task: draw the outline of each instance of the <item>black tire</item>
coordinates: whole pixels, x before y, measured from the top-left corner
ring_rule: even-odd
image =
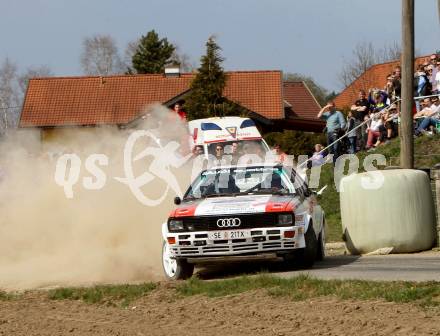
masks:
[[[182,259],[171,259],[169,255],[169,245],[164,241],[162,249],[162,266],[164,271],[165,277],[169,280],[182,280],[190,278],[193,274],[194,270],[194,264],[189,264],[186,260]]]
[[[310,268],[313,266],[318,254],[318,242],[316,238],[316,235],[314,231],[312,223],[309,223],[308,229],[305,235],[305,239],[306,247],[301,249],[297,250],[295,254],[296,264],[301,268]]]
[[[318,238],[318,245],[317,260],[320,261],[324,260],[325,256],[325,220],[324,218],[323,223],[322,229],[321,231]]]

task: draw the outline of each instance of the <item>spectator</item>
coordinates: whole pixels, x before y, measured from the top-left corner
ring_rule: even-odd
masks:
[[[348,135],[347,136],[349,143],[348,153],[351,154],[355,154],[357,151],[357,134],[356,130],[352,131],[356,126],[356,120],[353,116],[353,112],[349,111],[348,113],[346,131]]]
[[[429,127],[435,129],[440,122],[440,105],[438,97],[433,97],[433,103],[429,106],[430,102],[429,98],[425,99],[422,103],[423,106],[425,106],[421,112],[420,110],[420,115],[424,117],[419,126],[415,132],[415,135],[418,136],[421,134],[426,132]]]
[[[432,54],[430,57],[430,64],[432,67],[431,75],[430,77],[430,81],[432,85],[432,93],[438,93],[438,90],[440,90],[440,87],[437,86],[436,78],[437,72],[438,74],[437,62],[440,61],[440,57],[439,59],[436,54]]]
[[[197,157],[204,154],[204,149],[202,145],[196,145],[193,149],[193,157]]]
[[[239,152],[239,146],[238,142],[233,142],[231,145],[231,163],[233,164],[237,164],[239,160],[240,155]]]
[[[323,165],[326,161],[324,153],[321,152],[323,148],[324,147],[320,144],[315,144],[314,148],[315,150],[311,158],[311,163],[312,167],[316,166],[320,166]]]
[[[418,119],[426,117],[430,115],[432,111],[431,108],[431,102],[430,98],[425,98],[420,102],[421,110],[414,115],[413,117],[414,119]]]
[[[381,111],[388,106],[387,105],[385,102],[385,98],[384,95],[380,92],[375,92],[373,98],[374,96],[374,104],[372,108],[372,112],[376,113]]]
[[[385,144],[389,142],[392,138],[394,129],[393,124],[391,112],[391,110],[385,109],[381,114],[382,123],[379,127],[380,136],[379,139],[380,142]]]
[[[393,74],[389,74],[388,76],[387,74],[387,81],[383,90],[385,91],[390,100],[390,102],[395,100],[394,85],[394,76]]]
[[[424,71],[424,66],[422,65],[418,65],[416,73],[414,75],[414,97],[426,96],[430,93],[429,88],[429,81],[425,72]],[[417,112],[419,112],[421,108],[418,100],[416,100],[416,106]]]
[[[186,121],[186,113],[183,109],[182,106],[183,102],[181,101],[177,102],[176,102],[173,107],[173,111],[179,116],[182,121]]]
[[[367,148],[368,150],[372,150],[373,148],[378,146],[381,142],[380,140],[381,136],[380,131],[380,127],[382,123],[381,113],[371,113],[370,116],[371,123],[368,128],[368,133]]]
[[[317,118],[326,120],[326,125],[327,141],[329,145],[332,144],[330,148],[330,153],[333,154],[333,163],[335,164],[337,159],[340,155],[339,148],[339,142],[336,142],[339,136],[341,130],[345,129],[346,123],[343,114],[339,111],[336,110],[335,103],[331,101],[318,112]]]
[[[394,92],[392,101],[393,101],[400,98],[401,96],[401,68],[400,66],[396,66],[393,73],[393,90]]]
[[[436,90],[435,93],[435,94],[439,94],[440,92],[440,59],[437,59],[436,69],[435,82],[434,80]],[[434,74],[434,69],[433,72]]]
[[[285,161],[286,157],[286,156],[285,152],[283,152],[280,145],[275,143],[274,148],[275,162],[279,163],[283,163]]]
[[[367,98],[365,90],[359,90],[359,99],[351,106],[351,110],[356,121],[356,126],[360,125],[365,120],[365,116],[368,116],[370,109],[370,103]],[[358,130],[359,148],[364,149],[366,145],[367,139],[367,125],[363,124]]]

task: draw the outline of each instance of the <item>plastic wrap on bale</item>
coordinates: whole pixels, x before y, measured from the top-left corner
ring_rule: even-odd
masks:
[[[353,254],[363,254],[386,248],[393,253],[404,253],[415,252],[430,249],[435,242],[436,232],[436,224],[434,202],[431,190],[429,176],[423,171],[404,169],[396,169],[356,174],[345,177],[341,180],[340,189],[340,195],[342,227],[348,251]]]

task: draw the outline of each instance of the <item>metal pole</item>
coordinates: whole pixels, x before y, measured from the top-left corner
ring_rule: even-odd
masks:
[[[412,113],[413,101],[414,52],[414,0],[402,0],[402,54],[401,58],[402,72],[402,81],[401,85],[402,93],[401,116],[401,131],[400,135],[401,141],[401,167],[404,168],[410,169],[414,168],[414,152],[413,129],[413,117]]]

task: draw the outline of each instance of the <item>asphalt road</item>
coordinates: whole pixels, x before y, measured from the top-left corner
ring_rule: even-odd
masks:
[[[322,262],[316,263],[313,269],[306,271],[294,271],[279,273],[278,274],[284,277],[288,277],[297,275],[301,273],[306,273],[318,278],[325,279],[356,279],[373,280],[392,281],[396,280],[411,281],[440,281],[440,253],[433,253],[431,254],[414,254],[396,255],[374,256],[338,256],[328,257]]]
[[[264,271],[283,277],[292,277],[302,274],[308,274],[314,277],[322,279],[358,279],[369,280],[392,281],[396,280],[407,281],[440,281],[440,252],[429,252],[431,253],[408,254],[373,256],[352,256],[342,255],[326,257],[324,261],[316,263],[312,269],[308,270],[286,270],[277,263],[251,264],[235,264],[221,265],[200,269],[199,274],[202,278],[209,279],[215,279],[241,275],[246,274],[252,274]]]

